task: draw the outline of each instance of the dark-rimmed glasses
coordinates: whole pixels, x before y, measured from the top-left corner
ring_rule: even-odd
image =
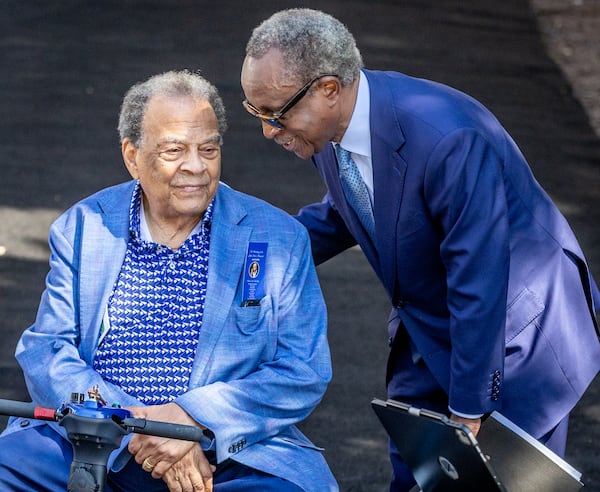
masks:
[[[242,101],[243,106],[251,115],[272,126],[279,129],[283,129],[284,125],[279,122],[280,118],[299,102],[306,94],[314,82],[315,82],[321,78],[328,76],[338,76],[334,74],[322,74],[312,79],[308,82],[291,97],[289,101],[284,104],[280,110],[270,114],[265,114],[263,113],[246,99]]]

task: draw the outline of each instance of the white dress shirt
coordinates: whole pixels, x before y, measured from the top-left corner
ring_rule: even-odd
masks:
[[[373,203],[374,194],[373,179],[373,169],[371,155],[370,118],[370,98],[368,82],[362,71],[359,80],[358,93],[354,110],[348,127],[345,132],[341,141],[340,146],[349,151],[365,183],[370,195],[371,201]]]

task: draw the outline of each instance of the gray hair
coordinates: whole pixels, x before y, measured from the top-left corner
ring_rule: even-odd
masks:
[[[254,29],[246,47],[246,55],[255,58],[261,58],[273,47],[282,53],[285,64],[285,75],[301,84],[319,75],[326,74],[336,74],[344,86],[350,84],[358,77],[360,70],[364,65],[354,38],[344,24],[326,13],[316,10],[303,8],[283,10],[274,14]]]
[[[158,95],[170,97],[188,96],[207,101],[211,104],[217,118],[218,130],[222,138],[227,128],[225,108],[222,100],[216,88],[202,76],[197,73],[192,73],[186,69],[181,71],[170,71],[153,76],[143,82],[139,82],[131,87],[124,96],[119,117],[118,129],[121,142],[126,138],[132,141],[135,146],[139,147],[142,137],[142,124],[149,100],[153,97]]]

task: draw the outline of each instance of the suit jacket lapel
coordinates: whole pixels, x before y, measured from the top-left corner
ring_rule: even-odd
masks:
[[[101,214],[89,214],[85,216],[81,235],[87,239],[81,243],[81,270],[79,276],[80,282],[79,291],[81,297],[79,319],[81,330],[82,341],[80,345],[85,359],[90,363],[95,350],[103,315],[107,305],[109,296],[120,271],[126,251],[129,232],[129,207],[122,204],[130,202],[135,184],[132,180],[129,186],[121,187],[106,199],[97,203]]]
[[[224,327],[231,306],[235,301],[235,296],[245,262],[245,258],[252,229],[238,224],[248,213],[231,197],[235,192],[221,182],[217,195],[211,227],[209,262],[209,269],[202,327],[199,338],[199,347],[190,378],[190,387],[200,386],[204,384],[207,375],[205,371],[216,344]]]
[[[400,150],[406,141],[396,114],[390,87],[384,83],[383,78],[369,71],[365,71],[370,86],[370,120],[371,142],[374,186],[374,208],[377,242],[382,280],[392,298],[396,289],[396,265],[397,259],[396,248],[397,228],[403,196],[407,164],[400,154]]]

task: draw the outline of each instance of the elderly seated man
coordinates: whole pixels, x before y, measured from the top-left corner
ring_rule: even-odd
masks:
[[[337,485],[320,451],[294,425],[306,418],[320,401],[332,374],[326,334],[326,310],[312,259],[308,236],[303,226],[283,212],[259,200],[236,191],[220,181],[222,136],[226,128],[225,109],[215,87],[199,75],[181,71],[162,73],[132,87],[124,97],[119,122],[123,160],[133,180],[102,190],[74,205],[52,225],[49,237],[51,266],[35,322],[23,334],[15,351],[34,403],[56,409],[74,392],[96,387],[104,399],[126,406],[136,417],[201,427],[207,439],[194,442],[140,435],[127,436],[109,458],[106,491],[337,491]],[[55,422],[13,419],[0,438],[0,489],[15,491],[66,491],[73,452],[64,429]]]

